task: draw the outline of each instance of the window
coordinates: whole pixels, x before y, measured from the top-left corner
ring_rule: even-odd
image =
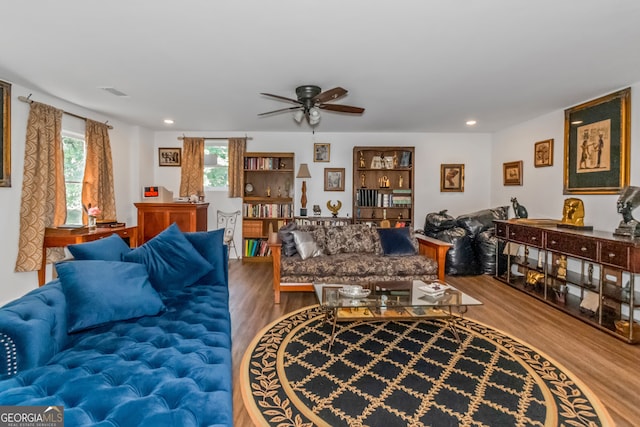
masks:
[[[208,190],[228,190],[228,146],[227,142],[217,141],[212,141],[210,142],[205,142],[204,155],[204,187]]]
[[[67,213],[66,224],[82,224],[82,188],[86,156],[86,150],[84,136],[68,133],[63,133],[62,139],[64,159],[64,172],[66,192],[66,201]]]

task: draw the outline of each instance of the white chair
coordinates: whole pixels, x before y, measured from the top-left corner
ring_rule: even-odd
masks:
[[[217,209],[217,223],[218,229],[224,228],[224,237],[223,241],[228,247],[229,255],[228,253],[230,259],[232,247],[238,260],[239,256],[235,244],[234,239],[234,235],[237,219],[240,214],[240,210],[231,213],[223,212]]]

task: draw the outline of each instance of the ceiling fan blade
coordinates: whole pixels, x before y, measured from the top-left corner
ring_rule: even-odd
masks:
[[[258,114],[258,116],[262,116],[267,115],[279,113],[283,112],[288,111],[298,110],[304,108],[301,106],[295,106],[297,107],[292,107],[275,110],[263,113]]]
[[[316,103],[323,103],[329,101],[335,100],[342,97],[348,93],[348,91],[341,87],[335,87],[335,88],[325,91],[315,96],[312,100]]]
[[[289,102],[295,103],[297,104],[301,104],[301,102],[300,101],[285,97],[277,95],[266,93],[261,93],[261,95],[267,96],[282,100]]]
[[[345,105],[335,104],[321,104],[317,106],[321,109],[339,112],[358,114],[362,114],[365,110],[364,108]]]

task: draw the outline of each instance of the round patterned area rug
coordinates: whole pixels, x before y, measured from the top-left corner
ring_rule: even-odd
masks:
[[[246,407],[256,425],[263,426],[499,426],[596,426],[613,424],[604,407],[591,391],[564,368],[535,349],[503,333],[471,320],[459,319],[458,326],[461,343],[456,340],[445,322],[439,320],[393,321],[353,324],[341,323],[332,350],[328,351],[331,328],[324,320],[324,315],[317,305],[293,312],[264,328],[253,341],[244,355],[241,366],[241,390]]]

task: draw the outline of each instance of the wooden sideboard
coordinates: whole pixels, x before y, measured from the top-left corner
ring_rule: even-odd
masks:
[[[141,202],[133,204],[137,207],[138,244],[141,245],[161,232],[175,222],[182,232],[207,231],[207,220],[209,203],[161,203]]]
[[[509,257],[497,252],[496,257],[498,263],[507,263],[506,268],[497,268],[496,272],[507,271],[503,274],[497,274],[496,278],[571,315],[615,336],[629,343],[640,343],[640,326],[638,322],[640,307],[640,293],[636,289],[635,282],[640,274],[640,239],[616,236],[605,231],[582,231],[556,227],[556,224],[536,225],[534,220],[513,220],[495,221],[496,237],[506,244],[497,247],[506,247],[504,251]]]

